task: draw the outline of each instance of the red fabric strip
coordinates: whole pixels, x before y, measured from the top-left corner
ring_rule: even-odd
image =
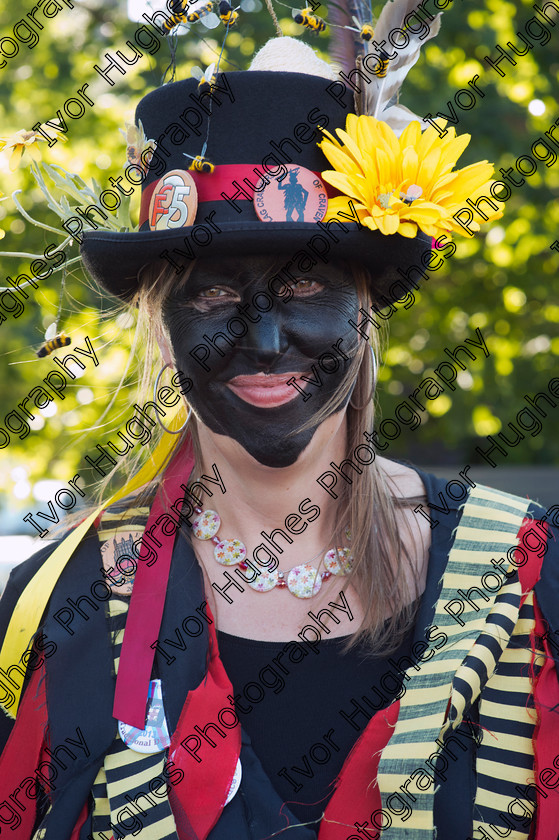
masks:
[[[262,177],[266,177],[265,172],[255,164],[216,165],[213,173],[205,173],[191,172],[197,186],[199,202],[218,201],[225,200],[221,195],[222,191],[231,198],[237,192],[237,188],[233,186],[233,181],[237,181],[246,195],[240,194],[239,199],[252,201],[255,189]]]
[[[541,544],[547,541],[547,524],[542,522],[542,528],[536,525],[532,518],[526,517],[523,521],[516,538],[522,543],[515,558],[519,565],[518,571],[523,593],[521,603],[525,600],[526,595],[534,588],[540,577],[544,553],[537,554],[536,551],[541,552]],[[534,547],[530,549],[529,534],[533,534],[532,544]],[[528,561],[524,562],[524,551],[528,557]]]
[[[233,688],[220,659],[213,617],[208,605],[207,611],[211,621],[209,635],[210,660],[207,674],[198,687],[187,695],[169,750],[170,760],[184,772],[184,777],[173,790],[173,796],[177,798],[197,839],[204,840],[216,824],[224,807],[234,774],[241,747],[241,737],[240,724],[233,704],[228,701],[227,695],[233,695]]]
[[[199,204],[206,202],[223,201],[222,192],[231,198],[237,193],[236,201],[252,201],[255,189],[261,177],[266,175],[257,164],[216,165],[213,173],[202,173],[190,171],[197,187]],[[142,193],[139,220],[139,227],[148,220],[151,197],[160,180],[158,180],[146,187]],[[324,186],[329,197],[339,194],[337,190],[325,182]],[[237,181],[243,192],[233,185],[233,181]],[[313,172],[320,178],[320,172]]]
[[[335,791],[327,806],[319,829],[318,840],[346,840],[349,831],[359,822],[366,830],[366,836],[373,840],[380,840],[380,831],[369,823],[372,814],[376,811],[381,824],[380,810],[382,806],[377,780],[378,768],[382,751],[390,739],[397,721],[400,707],[399,701],[394,701],[388,708],[377,712],[370,721],[352,749],[341,770]]]
[[[551,649],[546,634],[547,628],[536,600],[534,604],[536,619],[535,633],[542,637],[546,657],[544,665],[538,676],[534,692],[534,699],[538,720],[534,738],[535,748],[534,782],[537,786],[537,826],[534,840],[548,840],[555,837],[559,823],[559,729],[558,721],[559,707],[559,682]]]
[[[536,678],[534,690],[534,702],[538,720],[534,736],[534,767],[537,809],[535,834],[529,834],[536,840],[548,840],[556,835],[559,822],[559,727],[558,723],[559,703],[559,681],[547,634],[548,628],[535,598],[534,600],[535,624],[534,635],[542,638],[545,655],[545,663]],[[534,520],[525,518],[517,535],[529,560],[518,568],[524,599],[539,580],[543,561],[542,544],[548,540],[548,528],[546,523],[536,525]],[[518,563],[522,562],[525,558],[519,550]]]
[[[164,606],[175,535],[168,535],[159,530],[156,539],[163,545],[156,548],[157,558],[151,566],[146,562],[138,562],[122,646],[116,685],[113,713],[115,718],[140,729],[145,729],[147,699],[155,649],[150,647],[158,638]],[[165,501],[182,499],[184,495],[180,489],[181,483],[187,481],[194,464],[192,441],[189,436],[185,445],[174,457],[166,470],[164,482],[160,488],[151,507],[145,532],[149,534],[152,528],[156,528],[156,521],[165,511]]]
[[[176,832],[178,836],[179,840],[198,840],[193,828],[189,822],[185,812],[179,799],[174,787],[171,787],[168,794],[170,806],[175,823]]]
[[[44,741],[44,734],[47,724],[47,710],[45,688],[45,670],[43,665],[39,670],[35,671],[27,687],[12,731],[0,758],[0,802],[7,804],[20,819],[20,823],[11,826],[11,830],[16,830],[16,840],[30,840],[36,816],[34,803],[28,802],[23,813],[11,804],[10,795],[27,779],[33,777],[40,762]]]

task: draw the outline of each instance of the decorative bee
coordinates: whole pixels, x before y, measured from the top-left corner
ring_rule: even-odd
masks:
[[[375,31],[371,23],[367,23],[362,25],[360,29],[360,36],[363,41],[369,42],[374,36]]]
[[[168,33],[180,24],[185,22],[188,19],[185,13],[171,15],[171,17],[164,21],[162,25],[166,32]]]
[[[171,17],[169,18],[162,24],[167,33],[168,33],[178,25],[185,22],[187,18],[186,10],[188,6],[188,0],[173,0],[170,5],[170,9],[172,13]]]
[[[190,74],[195,78],[199,80],[198,88],[203,88],[207,86],[211,89],[215,83],[218,75],[214,72],[215,68],[215,63],[211,63],[204,72],[197,66],[193,67]]]
[[[38,358],[41,358],[49,355],[56,350],[71,344],[71,339],[66,333],[62,332],[52,337],[48,336],[48,329],[45,338],[47,339],[43,345],[38,349],[36,354]]]
[[[313,14],[313,10],[310,6],[300,11],[293,10],[293,18],[296,23],[304,26],[313,32],[318,33],[325,30],[327,26],[326,22],[324,20]]]
[[[406,193],[400,193],[400,199],[405,203],[409,205],[421,196],[423,192],[423,188],[418,185],[414,184],[408,188]]]
[[[389,64],[389,57],[387,53],[383,50],[381,50],[378,60],[378,65],[373,72],[376,77],[380,78],[384,78],[386,77]]]
[[[235,25],[238,19],[239,15],[238,11],[233,9],[227,0],[222,0],[219,4],[219,16],[223,24],[230,27]]]
[[[212,173],[216,167],[209,160],[205,158],[201,155],[200,155],[193,158],[191,163],[188,170],[204,173]]]
[[[203,17],[211,12],[213,4],[212,0],[195,0],[195,2],[189,4],[189,10],[186,15],[186,19],[189,23],[193,23],[199,20]]]

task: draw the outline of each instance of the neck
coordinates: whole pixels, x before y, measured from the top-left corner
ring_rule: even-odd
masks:
[[[330,461],[338,463],[346,457],[347,426],[345,411],[328,417],[317,429],[310,443],[293,465],[283,468],[270,468],[259,463],[231,438],[216,434],[203,424],[198,426],[202,457],[201,472],[214,477],[215,465],[225,487],[223,496],[219,491],[204,502],[204,508],[216,508],[223,523],[220,536],[237,537],[255,545],[262,541],[261,530],[268,533],[277,528],[288,534],[300,551],[318,550],[332,539],[332,532],[338,500],[333,499],[315,480],[326,471],[331,471]],[[287,550],[285,555],[293,553],[285,539],[282,544]]]

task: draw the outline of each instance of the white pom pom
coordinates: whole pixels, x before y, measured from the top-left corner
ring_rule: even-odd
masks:
[[[334,81],[337,77],[334,68],[320,58],[310,46],[295,38],[284,36],[269,40],[258,52],[252,60],[249,70],[263,71],[297,72],[321,77]]]

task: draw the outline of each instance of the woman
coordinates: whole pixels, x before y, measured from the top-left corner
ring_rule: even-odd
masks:
[[[547,840],[557,833],[557,677],[553,665],[557,538],[551,509],[465,481],[459,502],[447,496],[445,482],[376,455],[372,404],[378,347],[369,312],[403,295],[430,259],[430,236],[452,228],[452,212],[434,201],[422,170],[401,199],[394,184],[375,196],[376,213],[347,197],[329,195],[328,216],[319,214],[324,192],[319,126],[330,131],[343,125],[349,94],[318,73],[303,76],[291,51],[281,67],[220,76],[209,100],[201,98],[192,80],[165,86],[143,98],[135,119],[158,144],[143,185],[139,233],[87,233],[81,251],[90,273],[110,292],[137,305],[147,333],[188,400],[188,412],[168,417],[173,398],[159,375],[145,417],[170,425],[153,457],[156,471],[140,473],[119,502],[88,518],[55,550],[43,550],[13,572],[2,601],[4,706],[12,719],[27,681],[12,734],[3,752],[0,819],[19,838],[227,838],[260,840],[279,835],[305,840],[531,837]],[[351,123],[356,137],[339,134],[355,163],[358,140],[397,150],[383,123]],[[285,221],[289,208],[278,185],[289,171],[304,192],[303,221]],[[339,188],[348,185],[349,163],[322,140],[322,149],[338,172],[323,177]],[[412,128],[404,136],[425,161],[436,138]],[[186,171],[184,161],[201,155],[211,162],[212,172]],[[485,171],[468,186],[474,199],[489,182]],[[446,146],[445,166],[457,158]],[[455,184],[454,203],[466,200]]]

